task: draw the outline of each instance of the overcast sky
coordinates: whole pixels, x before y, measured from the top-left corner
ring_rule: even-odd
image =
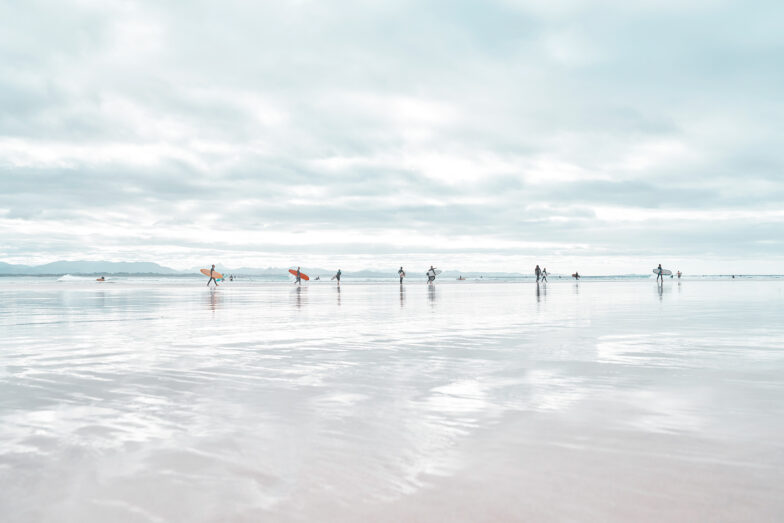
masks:
[[[0,261],[32,264],[64,259],[154,261],[180,269],[215,262],[227,266],[340,266],[345,269],[429,265],[468,270],[529,270],[533,263],[545,264],[551,272],[616,273],[647,272],[657,263],[687,272],[784,272],[784,8],[780,2],[487,0],[481,2],[380,0],[359,1],[141,2],[0,0]]]

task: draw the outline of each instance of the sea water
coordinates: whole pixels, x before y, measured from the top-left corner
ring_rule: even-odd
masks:
[[[1,278],[0,283],[0,520],[97,522],[168,521],[772,521],[784,519],[784,281],[665,281],[662,287],[647,279],[613,281],[497,282],[386,283],[312,282],[303,288],[282,282],[235,281],[207,290],[203,280],[79,279]]]

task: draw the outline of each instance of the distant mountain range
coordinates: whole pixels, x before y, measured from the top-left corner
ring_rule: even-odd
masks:
[[[58,261],[42,265],[32,266],[11,264],[0,262],[0,274],[13,275],[52,275],[75,274],[177,274],[181,272],[150,262],[118,262],[96,261]]]
[[[180,271],[151,262],[70,261],[59,261],[37,266],[13,264],[0,262],[0,275],[88,275],[131,274],[181,275],[198,274],[200,267],[196,267],[189,270]],[[250,268],[252,267],[228,268],[218,265],[215,269],[222,273],[244,276],[277,276],[287,274],[289,267]],[[397,267],[386,270],[371,269],[356,271],[344,271],[345,277],[368,278],[396,277]],[[520,277],[521,273],[511,273],[463,272],[455,270],[445,270],[441,277],[453,278],[460,275],[471,278],[488,277]],[[332,276],[337,270],[309,267],[302,267],[301,271],[311,276]],[[428,267],[424,267],[418,270],[408,269],[409,276],[424,275]]]

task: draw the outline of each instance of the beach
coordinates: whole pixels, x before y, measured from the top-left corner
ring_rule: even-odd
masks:
[[[413,278],[401,286],[394,282],[313,282],[300,288],[287,282],[229,282],[209,291],[202,280],[98,283],[91,279],[37,280],[0,278],[0,511],[3,521],[114,522],[169,521],[778,521],[784,519],[784,320],[784,281],[778,280],[633,281],[437,282],[432,288]]]

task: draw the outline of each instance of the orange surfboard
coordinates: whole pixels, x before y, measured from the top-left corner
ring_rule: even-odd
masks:
[[[214,270],[212,274],[215,279],[221,279],[223,278],[222,274]],[[200,269],[200,272],[209,277],[210,275],[210,270],[208,269]]]
[[[301,272],[300,273],[301,279],[306,280],[306,281],[310,279],[307,275]],[[297,271],[293,269],[289,269],[289,272],[296,277]]]

